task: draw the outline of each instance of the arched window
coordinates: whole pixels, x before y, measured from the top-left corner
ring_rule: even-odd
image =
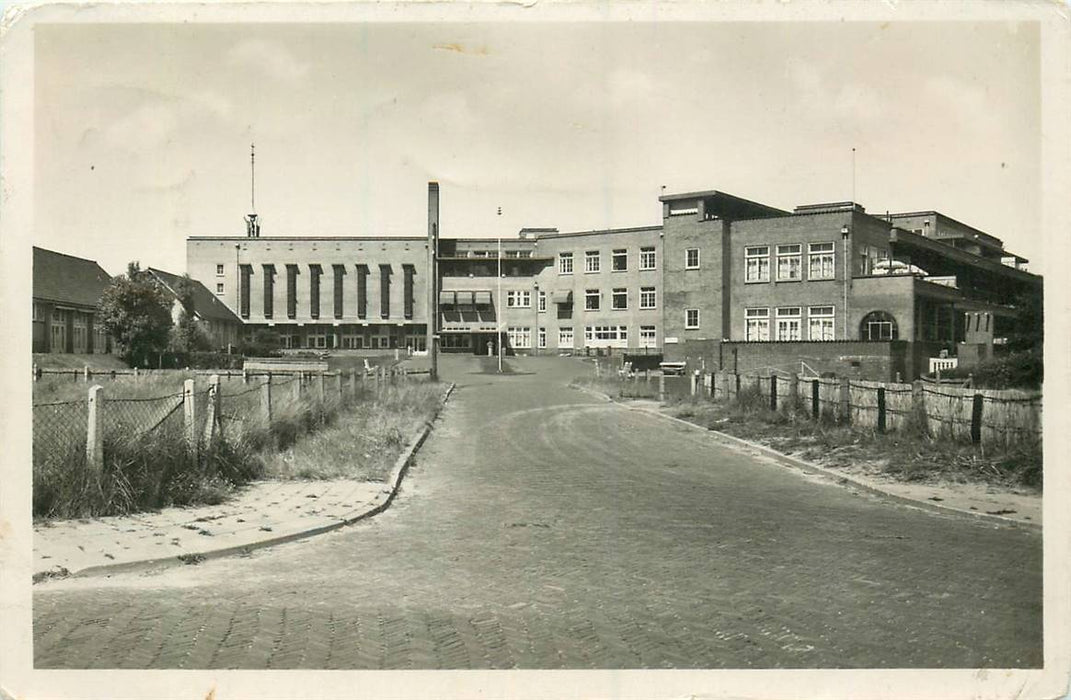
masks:
[[[872,311],[862,318],[860,329],[860,339],[871,341],[894,340],[898,338],[898,328],[894,317],[886,311]]]

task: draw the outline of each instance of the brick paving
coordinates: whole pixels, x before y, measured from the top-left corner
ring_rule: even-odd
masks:
[[[459,386],[390,510],[368,521],[327,535],[236,558],[143,574],[49,582],[34,587],[34,658],[38,668],[312,668],[343,669],[598,668],[1035,667],[1041,664],[1041,536],[1032,531],[911,509],[809,478],[715,443],[701,433],[599,401],[563,385],[578,363],[538,358],[511,360],[522,373],[498,378],[467,358],[448,358],[442,371]]]

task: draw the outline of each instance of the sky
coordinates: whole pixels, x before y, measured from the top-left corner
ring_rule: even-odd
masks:
[[[617,23],[271,25],[267,24],[39,25],[35,42],[35,245],[97,260],[111,274],[123,272],[129,260],[182,273],[187,235],[245,235],[243,217],[250,209],[250,142],[256,142],[256,206],[264,235],[426,235],[427,181],[441,185],[442,236],[513,236],[523,226],[578,230],[659,224],[659,193],[716,189],[778,207],[853,199],[853,146],[855,199],[872,213],[934,209],[1003,239],[1007,248],[1037,262],[1040,253],[1040,35],[1036,24],[995,22]]]

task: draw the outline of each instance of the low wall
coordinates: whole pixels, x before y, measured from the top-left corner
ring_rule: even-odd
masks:
[[[898,376],[903,380],[914,379],[916,370],[910,363],[909,343],[904,341],[749,342],[723,341],[721,345],[721,369],[743,373],[774,373],[831,374],[875,381],[895,381]]]

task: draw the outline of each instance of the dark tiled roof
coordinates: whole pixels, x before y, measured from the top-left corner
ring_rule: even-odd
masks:
[[[33,298],[55,302],[88,307],[96,306],[105,288],[109,285],[111,278],[95,261],[76,257],[41,248],[33,247]]]
[[[191,278],[189,280],[193,289],[193,300],[195,314],[204,320],[214,320],[241,323],[239,317],[235,314],[200,282]],[[176,286],[183,277],[151,267],[147,270],[162,283],[177,300]]]

